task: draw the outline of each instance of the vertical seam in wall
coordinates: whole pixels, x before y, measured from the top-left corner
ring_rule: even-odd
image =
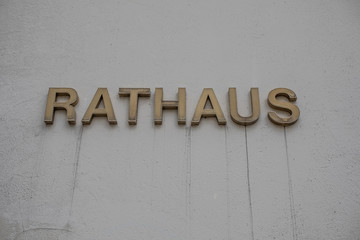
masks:
[[[291,219],[292,231],[293,239],[296,240],[297,238],[296,227],[297,229],[296,223],[296,219],[294,203],[294,199],[292,185],[292,180],[291,176],[289,159],[288,150],[287,137],[286,132],[286,128],[284,125],[284,137],[285,141],[286,157],[287,163],[288,179],[289,197],[290,205]]]
[[[251,194],[250,179],[249,162],[248,146],[247,135],[247,128],[245,125],[245,136],[246,150],[246,154],[247,172],[247,177],[248,195],[249,204],[250,216],[250,221],[251,235],[251,239],[254,240],[253,220],[253,216],[252,203]]]
[[[69,213],[69,221],[72,214],[72,213],[74,198],[75,191],[77,179],[79,162],[81,146],[83,131],[83,125],[81,125],[80,132],[77,140],[76,147],[75,158],[75,162],[74,166],[75,168],[74,170],[73,185],[71,199],[71,203]]]
[[[191,213],[191,127],[187,127],[189,128],[186,128],[186,213],[188,224],[188,239],[191,239]]]
[[[228,128],[229,127],[225,126],[225,147],[226,165],[226,187],[227,205],[227,238],[230,240],[231,238],[231,223],[230,206],[230,186],[229,179],[230,181],[229,168],[229,162],[228,147],[227,134]]]

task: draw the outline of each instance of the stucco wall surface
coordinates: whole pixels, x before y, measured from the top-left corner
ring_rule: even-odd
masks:
[[[99,240],[130,239],[219,240],[227,239],[360,240],[360,106],[360,1],[235,1],[195,0],[167,1],[163,0],[75,1],[44,1],[0,0],[0,240]],[[266,102],[269,91],[279,87],[291,88],[297,95],[296,105],[300,108],[301,116],[297,123],[286,128],[272,124],[266,117],[270,109]],[[76,108],[77,124],[69,127],[64,111],[56,111],[54,125],[46,126],[43,120],[49,87],[71,87],[77,90],[80,100]],[[164,87],[164,99],[176,99],[177,87],[185,87],[187,92],[187,126],[177,126],[176,111],[165,110],[163,126],[153,125],[154,87]],[[108,87],[118,124],[110,127],[105,118],[95,118],[90,126],[81,126],[81,119],[98,87]],[[203,119],[198,127],[191,127],[190,122],[203,88],[213,88],[227,120],[227,126],[219,126],[213,118]],[[244,115],[249,114],[250,104],[249,92],[251,87],[259,87],[261,114],[257,123],[246,127],[237,125],[229,118],[228,87],[237,87],[239,112]],[[129,127],[127,121],[129,99],[117,96],[119,87],[150,87],[152,97],[139,99],[138,126]]]

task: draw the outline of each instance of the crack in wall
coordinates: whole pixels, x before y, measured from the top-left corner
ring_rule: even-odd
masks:
[[[286,132],[286,128],[284,125],[284,135],[285,145],[286,155],[287,165],[288,179],[289,197],[290,206],[291,218],[292,231],[293,239],[296,240],[298,239],[296,229],[297,229],[296,218],[294,203],[294,199],[292,185],[292,179],[291,175],[289,159],[288,150],[287,137]]]
[[[245,136],[246,150],[246,154],[247,172],[247,178],[248,196],[249,205],[250,217],[250,221],[251,235],[251,239],[254,240],[254,234],[253,219],[253,215],[252,202],[251,193],[250,178],[249,161],[248,147],[247,134],[247,128],[245,125]]]
[[[186,178],[186,213],[188,224],[188,239],[191,239],[191,226],[192,222],[191,215],[191,127],[187,127],[186,130]]]
[[[74,170],[73,185],[71,196],[71,201],[69,213],[69,222],[72,215],[73,205],[77,179],[79,162],[81,146],[83,131],[83,126],[81,126],[79,135],[77,139],[76,145],[75,158],[75,162],[74,166],[75,168]]]
[[[224,128],[225,132],[225,148],[226,166],[226,186],[227,192],[226,190],[227,200],[227,238],[230,240],[231,238],[231,217],[230,204],[231,206],[230,199],[230,185],[229,181],[230,177],[229,170],[230,168],[229,163],[229,159],[228,140],[228,135],[227,137],[228,126],[227,126]]]

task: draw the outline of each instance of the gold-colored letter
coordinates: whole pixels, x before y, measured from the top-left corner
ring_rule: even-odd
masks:
[[[237,101],[236,88],[229,88],[229,102],[231,119],[236,123],[240,125],[244,125],[244,126],[253,124],[258,120],[260,113],[259,95],[258,88],[251,88],[250,92],[251,100],[252,111],[252,115],[248,117],[243,117],[238,114],[237,107]]]
[[[297,98],[295,93],[292,90],[284,88],[276,88],[269,93],[268,98],[268,102],[269,106],[275,109],[276,109],[288,112],[291,115],[288,117],[280,117],[274,112],[269,112],[268,115],[269,120],[275,124],[283,126],[289,126],[295,123],[298,119],[300,115],[300,111],[299,109],[296,105],[286,102],[275,99],[279,96],[283,96],[289,99],[290,102],[295,102]]]
[[[150,95],[150,88],[119,88],[119,96],[122,97],[130,97],[129,102],[129,109],[128,124],[131,125],[136,125],[137,123],[138,101],[138,97],[149,97]]]
[[[49,88],[48,96],[45,114],[44,120],[46,124],[53,124],[54,114],[54,110],[66,110],[67,114],[67,120],[69,124],[75,124],[76,122],[76,115],[74,107],[78,102],[79,100],[77,92],[72,88]],[[68,101],[64,102],[57,102],[56,100],[57,96],[69,96],[69,97]]]
[[[212,88],[204,88],[204,89],[197,105],[192,121],[191,126],[199,125],[199,124],[202,117],[216,117],[219,125],[226,125],[226,120],[219,104],[214,92]],[[209,101],[212,107],[211,109],[206,109],[205,107],[206,103],[209,99]]]
[[[162,124],[163,116],[163,112],[162,114],[163,109],[177,109],[178,111],[178,125],[182,125],[186,124],[186,89],[184,88],[178,88],[178,101],[167,101],[163,100],[163,88],[156,88],[155,91],[155,99],[154,120],[154,124],[156,125],[160,125]]]
[[[83,125],[87,125],[91,123],[93,116],[99,116],[103,117],[106,116],[108,120],[109,124],[117,124],[117,120],[116,120],[113,108],[109,94],[107,88],[98,88],[88,108],[83,117],[82,122]],[[97,108],[100,104],[102,100],[104,104],[104,108]]]

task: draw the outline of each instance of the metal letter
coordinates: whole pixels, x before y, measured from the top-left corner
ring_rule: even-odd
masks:
[[[199,125],[199,124],[202,117],[216,117],[219,125],[226,125],[226,120],[219,104],[214,92],[212,88],[204,88],[204,89],[197,105],[192,121],[191,126]],[[211,109],[206,109],[205,107],[206,103],[209,99],[209,101],[212,107]]]
[[[82,122],[83,125],[88,125],[91,123],[93,116],[97,117],[98,116],[104,117],[105,116],[107,117],[109,124],[117,124],[117,120],[116,120],[113,108],[109,94],[107,88],[98,88],[86,112],[83,117]],[[102,100],[104,104],[104,108],[97,108],[100,104]]]
[[[167,101],[163,100],[163,88],[156,88],[155,91],[155,98],[154,119],[154,124],[157,125],[161,125],[163,120],[163,112],[162,114],[163,109],[177,109],[178,111],[178,125],[182,125],[186,124],[186,89],[184,88],[178,88],[178,101]]]
[[[151,92],[150,93],[150,88],[119,88],[119,96],[122,97],[130,97],[129,102],[129,109],[128,124],[131,125],[136,125],[137,123],[138,101],[138,97],[149,97]]]
[[[253,124],[258,120],[260,113],[259,95],[258,88],[251,88],[250,92],[251,100],[252,111],[252,115],[248,117],[243,117],[238,114],[237,105],[237,101],[236,88],[229,88],[229,102],[231,119],[236,123],[244,126]]]
[[[76,122],[76,115],[74,107],[78,102],[79,100],[78,95],[75,89],[71,88],[49,88],[48,96],[44,120],[46,124],[53,124],[54,116],[54,110],[66,110],[67,114],[67,120],[69,124],[75,124]],[[56,100],[57,96],[69,96],[69,100],[65,102],[57,102]]]
[[[298,119],[300,115],[300,111],[298,107],[296,105],[286,102],[275,99],[279,96],[283,96],[289,99],[290,102],[295,102],[297,98],[295,93],[292,90],[284,88],[278,88],[271,91],[268,96],[268,102],[269,106],[275,109],[276,109],[288,112],[291,115],[288,117],[280,117],[274,112],[269,112],[268,115],[269,120],[275,124],[283,126],[289,126],[295,123]]]

